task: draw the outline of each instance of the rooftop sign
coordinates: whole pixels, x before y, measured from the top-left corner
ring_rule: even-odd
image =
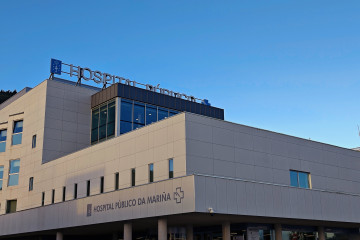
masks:
[[[97,84],[103,84],[103,89],[106,88],[107,84],[112,84],[119,83],[135,87],[142,86],[147,90],[151,91],[156,92],[174,97],[183,99],[194,102],[199,102],[205,105],[211,105],[207,99],[198,99],[193,96],[182,93],[172,91],[164,88],[160,88],[160,84],[154,85],[140,83],[133,80],[127,79],[123,77],[118,76],[96,70],[92,70],[86,67],[85,68],[71,64],[67,64],[55,59],[51,59],[50,70],[52,76],[55,74],[60,75],[63,73],[68,74],[72,77],[77,77],[77,84],[81,84],[81,80],[89,81],[93,81]],[[68,71],[63,71],[63,66],[69,69]]]

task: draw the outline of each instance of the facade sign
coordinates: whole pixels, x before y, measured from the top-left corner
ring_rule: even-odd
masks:
[[[171,201],[175,201],[177,205],[180,204],[184,198],[184,192],[181,187],[177,187],[175,192],[164,192],[160,194],[138,197],[139,198],[132,198],[123,200],[119,200],[102,204],[93,205],[93,203],[87,204],[87,208],[86,217],[90,217],[94,214],[102,212],[115,211],[127,208],[133,208],[138,206],[149,205],[165,202]]]
[[[85,67],[85,68],[71,64],[67,64],[55,59],[51,59],[51,67],[50,71],[52,75],[53,74],[61,75],[61,73],[65,73],[70,75],[70,77],[77,77],[78,81],[78,84],[81,84],[81,80],[89,81],[93,81],[97,84],[102,84],[104,89],[108,84],[112,84],[119,83],[135,87],[139,86],[143,86],[147,90],[170,96],[194,102],[199,102],[202,104],[210,106],[211,105],[207,99],[198,99],[193,96],[182,93],[176,92],[160,87],[160,84],[154,85],[140,83],[133,80],[127,79],[123,77],[118,76]],[[67,66],[70,70],[67,72],[62,70],[62,65]]]

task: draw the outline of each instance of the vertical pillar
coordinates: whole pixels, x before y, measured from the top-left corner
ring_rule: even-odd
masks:
[[[158,240],[167,240],[167,220],[164,218],[160,219],[158,219]]]
[[[324,227],[320,226],[318,228],[318,234],[319,240],[325,240],[325,234]]]
[[[132,240],[132,223],[125,223],[124,226],[124,232],[123,236],[124,240]]]
[[[186,228],[186,239],[189,240],[193,240],[193,225],[187,225]]]
[[[63,240],[63,236],[62,232],[57,232],[56,235],[56,240]]]
[[[222,239],[225,240],[230,240],[230,222],[224,222],[222,225]]]
[[[112,240],[118,240],[118,233],[116,232],[115,231],[112,235]]]
[[[274,225],[275,231],[275,240],[282,240],[282,228],[281,224],[276,224]]]

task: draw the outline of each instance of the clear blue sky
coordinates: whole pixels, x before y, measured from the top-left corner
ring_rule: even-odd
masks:
[[[157,84],[165,88],[209,99],[212,105],[225,109],[225,120],[349,148],[360,146],[360,138],[357,132],[357,126],[360,122],[359,100],[360,76],[360,1],[317,0],[293,1],[255,1],[170,0],[88,1],[2,1],[0,9],[0,89],[20,90],[26,86],[33,87],[49,76],[49,58],[56,58],[71,63],[126,77],[139,82]]]

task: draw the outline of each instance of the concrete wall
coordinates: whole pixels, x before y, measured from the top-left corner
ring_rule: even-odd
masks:
[[[237,124],[199,116],[192,114],[186,114],[187,174],[198,173],[244,179],[270,183],[290,185],[290,169],[301,171],[310,172],[311,176],[312,188],[317,189],[360,194],[360,152],[281,134]]]
[[[0,215],[0,237],[8,235],[72,227],[126,220],[159,216],[170,214],[177,214],[189,212],[193,212],[195,208],[194,193],[194,176],[178,178],[158,182],[130,188],[71,201],[64,202],[4,215]],[[166,201],[148,202],[148,197],[152,198],[157,195],[165,194],[170,194]],[[119,207],[118,202],[135,199],[136,205],[124,207]],[[181,188],[181,190],[184,194],[181,202],[174,197],[174,192],[178,192],[177,188]],[[91,216],[87,215],[88,204],[91,204]],[[138,198],[144,198],[146,201],[139,204]],[[102,209],[102,211],[95,211],[93,208]],[[101,207],[107,204],[107,209]]]
[[[76,86],[57,81],[47,81],[46,101],[45,120],[44,133],[46,141],[44,143],[44,152],[42,162],[45,163],[89,146],[90,145],[91,103],[91,96],[98,91],[90,88]]]

